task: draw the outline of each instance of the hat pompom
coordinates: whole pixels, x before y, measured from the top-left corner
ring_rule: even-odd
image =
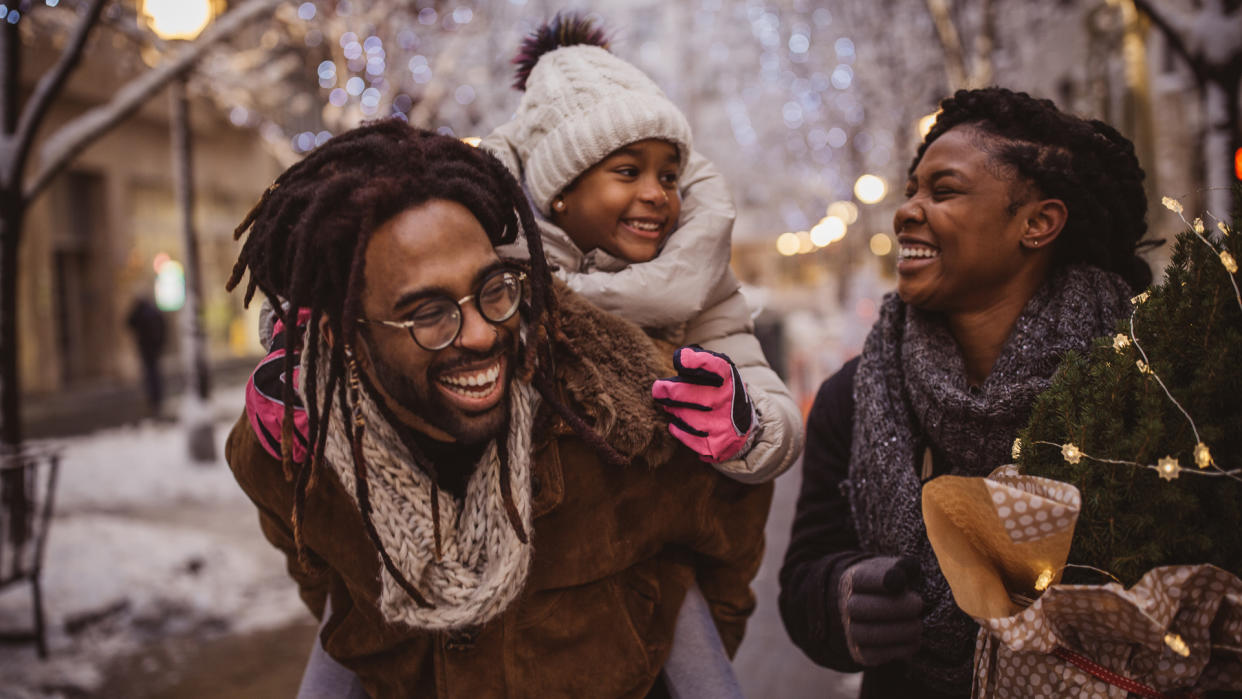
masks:
[[[514,88],[525,92],[527,79],[540,58],[544,55],[559,48],[576,45],[591,45],[609,49],[609,41],[603,29],[597,26],[590,18],[574,13],[558,13],[552,20],[540,26],[524,40],[513,62],[516,66]]]

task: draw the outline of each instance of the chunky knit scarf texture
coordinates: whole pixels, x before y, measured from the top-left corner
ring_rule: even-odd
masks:
[[[885,297],[879,317],[867,339],[854,383],[855,412],[849,476],[842,489],[849,498],[861,548],[878,555],[911,556],[920,561],[923,577],[917,589],[925,603],[922,647],[907,666],[911,676],[940,691],[969,691],[976,624],[957,608],[928,541],[922,517],[920,471],[926,447],[936,456],[937,473],[980,477],[1010,460],[1012,440],[1027,421],[1035,397],[1050,385],[1051,378],[1066,351],[1086,349],[1093,338],[1109,333],[1128,307],[1129,288],[1119,276],[1078,264],[1056,271],[1027,303],[989,376],[980,387],[969,387],[963,357],[942,315],[906,306],[894,293]]]
[[[381,581],[380,610],[387,622],[412,628],[442,630],[477,626],[499,615],[523,590],[530,566],[532,551],[530,536],[522,543],[508,518],[500,490],[500,462],[496,443],[489,444],[468,483],[463,503],[442,489],[438,491],[442,555],[437,561],[434,544],[430,477],[418,468],[403,441],[383,415],[370,392],[364,389],[358,393],[366,426],[361,449],[366,461],[373,524],[395,565],[432,606],[422,608],[401,587],[381,563],[379,567]],[[532,423],[540,400],[537,392],[527,384],[514,380],[509,386],[509,424],[507,436],[510,488],[524,531],[531,532],[532,512],[530,492]],[[339,409],[333,409],[324,462],[357,504],[352,451]],[[326,362],[317,375],[327,377]],[[309,375],[304,365],[301,376]]]

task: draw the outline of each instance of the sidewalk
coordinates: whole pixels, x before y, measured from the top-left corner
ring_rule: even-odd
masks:
[[[26,439],[57,438],[83,434],[106,428],[136,423],[146,417],[146,402],[139,382],[100,381],[95,383],[76,385],[59,392],[47,394],[24,395],[22,399],[22,416]],[[260,360],[259,356],[218,360],[212,364],[210,381],[213,390],[242,384]],[[185,384],[184,373],[168,371],[165,376],[165,403],[163,411],[166,416],[173,417]]]

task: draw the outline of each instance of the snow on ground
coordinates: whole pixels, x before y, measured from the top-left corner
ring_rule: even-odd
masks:
[[[223,460],[223,444],[243,402],[238,388],[217,391],[212,403],[219,456],[214,464],[193,464],[187,456],[186,436],[178,424],[150,422],[58,441],[64,450],[55,510],[44,562],[43,587],[48,626],[50,660],[39,662],[32,646],[0,646],[0,697],[79,696],[99,686],[110,661],[164,638],[180,635],[238,633],[281,626],[307,614],[285,572],[283,557],[261,538],[254,507],[238,487]],[[0,592],[0,629],[31,628],[32,617],[29,585],[15,584]]]

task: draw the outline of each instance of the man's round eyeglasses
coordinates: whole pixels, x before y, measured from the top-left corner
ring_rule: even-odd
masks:
[[[407,330],[413,341],[421,348],[428,351],[436,351],[451,345],[460,334],[463,322],[462,306],[472,300],[483,318],[494,324],[500,324],[510,319],[517,311],[521,303],[525,273],[503,269],[492,272],[485,278],[474,293],[455,300],[445,296],[436,296],[425,301],[413,309],[408,320],[398,321],[359,319],[364,322]]]

